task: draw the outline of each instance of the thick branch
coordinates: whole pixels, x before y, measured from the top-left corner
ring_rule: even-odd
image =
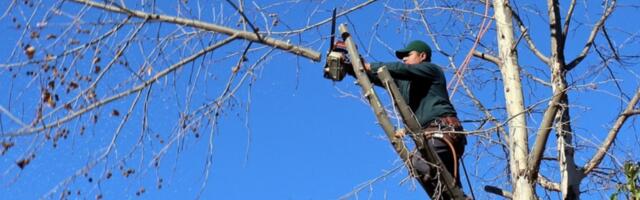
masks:
[[[373,88],[373,86],[367,75],[365,74],[361,59],[351,37],[349,35],[346,25],[342,24],[339,29],[343,36],[346,45],[354,68],[354,72],[357,78],[358,83],[362,88],[363,94],[368,100],[375,113],[379,123],[395,150],[405,163],[410,163],[409,153],[403,141],[399,138],[395,137],[395,132],[394,127],[388,117],[386,112],[381,103]]]
[[[249,25],[254,32],[260,41],[261,40],[262,40],[261,36],[259,33],[259,29],[254,26],[247,17],[242,9],[237,6],[232,2],[229,0],[227,0],[227,1],[243,18],[243,21]],[[245,51],[246,53],[246,50]]]
[[[573,17],[573,12],[575,8],[576,2],[576,0],[572,0],[570,4],[570,6],[566,16],[565,19],[563,26],[563,30],[562,34],[564,39],[566,40],[566,36],[568,32],[570,23],[571,21],[572,15]]]
[[[512,193],[497,187],[493,186],[486,185],[484,188],[485,191],[491,193],[501,196],[507,199],[512,199],[513,195]]]
[[[635,115],[640,114],[640,110],[634,110],[632,111],[631,111],[623,113],[623,115]]]
[[[560,191],[560,184],[555,182],[553,182],[540,174],[537,177],[537,181],[539,185],[548,190],[555,191]]]
[[[215,32],[222,33],[228,35],[234,35],[239,38],[259,43],[277,48],[298,55],[308,58],[314,61],[320,61],[321,57],[320,53],[304,47],[292,45],[288,42],[268,37],[258,37],[256,33],[238,30],[197,20],[165,15],[147,13],[142,11],[128,10],[124,8],[109,5],[88,0],[72,0],[72,1],[112,12],[120,13],[140,18],[144,18],[153,21],[159,21],[182,25]]]
[[[551,58],[547,64],[554,70],[559,70],[556,72],[551,72],[556,76],[563,76],[565,60],[564,55],[564,46],[565,42],[564,38],[562,34],[562,28],[560,10],[559,2],[556,0],[547,0],[548,11],[550,30],[550,38],[551,44],[550,48],[551,52]],[[558,78],[564,78],[562,77],[555,77]],[[554,74],[558,72],[560,74]]]
[[[543,154],[548,138],[548,136],[552,128],[553,122],[558,109],[558,104],[565,90],[561,91],[558,91],[558,94],[554,94],[553,98],[551,99],[547,108],[544,113],[541,123],[536,135],[536,139],[531,153],[528,159],[528,164],[530,168],[529,175],[533,177],[538,174],[539,168]]]
[[[549,58],[546,56],[536,47],[534,42],[530,35],[528,30],[521,19],[518,14],[511,9],[509,7],[509,11],[513,14],[513,19],[517,22],[522,35],[527,43],[528,47],[539,59],[545,63],[549,63]]]
[[[631,116],[638,113],[634,108],[638,102],[640,98],[640,86],[636,92],[634,96],[627,106],[627,107],[618,117],[612,128],[610,130],[606,138],[598,149],[598,150],[591,160],[585,165],[583,174],[586,176],[596,167],[600,164],[604,157],[616,138],[622,126],[627,119]]]
[[[473,54],[473,56],[480,58],[495,64],[498,65],[500,65],[501,62],[499,58],[487,53],[482,52],[478,51],[474,51]]]
[[[586,56],[592,46],[598,31],[604,24],[606,20],[610,15],[613,11],[616,6],[616,0],[612,0],[610,5],[605,11],[605,12],[594,26],[580,54],[566,66],[567,71],[571,70],[572,69],[578,65]]]

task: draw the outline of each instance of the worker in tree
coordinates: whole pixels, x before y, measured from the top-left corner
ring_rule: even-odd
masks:
[[[398,86],[401,95],[414,113],[423,130],[414,136],[423,137],[424,141],[434,149],[445,165],[450,174],[454,177],[457,185],[461,187],[458,169],[458,162],[462,155],[466,144],[466,137],[461,133],[463,129],[453,105],[451,104],[446,86],[447,82],[441,68],[431,62],[431,48],[423,41],[417,40],[409,43],[406,47],[395,52],[397,58],[403,62],[368,63],[364,63],[365,70],[374,84],[381,86],[381,82],[375,73],[381,67],[385,65]],[[428,184],[427,191],[431,197],[441,197],[438,199],[452,199],[446,196],[439,195],[439,191],[443,190],[443,184],[438,184],[436,168],[425,161],[420,152],[423,147],[418,147],[411,159],[413,167],[416,169],[418,177]],[[403,137],[405,133],[398,133],[396,137]]]

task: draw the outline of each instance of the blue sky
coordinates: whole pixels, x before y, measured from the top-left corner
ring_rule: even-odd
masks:
[[[150,92],[144,91],[118,136],[115,149],[109,157],[85,174],[81,173],[68,188],[71,199],[84,198],[91,199],[100,194],[106,199],[191,199],[197,196],[203,184],[202,199],[334,199],[347,195],[357,188],[362,189],[348,199],[422,199],[426,194],[407,175],[399,160],[377,124],[369,106],[357,97],[360,93],[352,77],[336,84],[322,77],[322,65],[278,50],[271,52],[269,58],[255,68],[254,76],[244,80],[221,114],[215,126],[205,123],[196,126],[199,135],[188,131],[186,137],[175,137],[180,125],[181,114],[193,112],[205,103],[212,102],[221,92],[239,56],[224,57],[246,48],[246,41],[234,41],[229,45],[195,61],[156,83]],[[60,139],[55,147],[40,134],[32,137],[10,138],[16,145],[0,158],[0,195],[4,199],[32,199],[41,197],[65,179],[100,155],[108,146],[126,112],[137,98],[134,94],[96,110],[99,123],[91,123],[91,116],[87,115],[64,126],[71,131],[67,139]],[[580,87],[571,92],[576,133],[581,134],[579,145],[585,153],[575,157],[580,165],[593,150],[588,143],[602,138],[617,113],[610,107],[626,107],[608,74],[592,56],[569,77],[576,86],[604,82],[595,89]],[[169,24],[150,23],[139,33],[152,39],[148,42],[134,43],[124,56],[130,67],[115,64],[97,90],[98,97],[106,97],[125,90],[137,81],[128,79],[134,71],[145,65],[143,55],[158,55],[151,50],[167,52],[152,64],[155,73],[200,48],[212,40],[220,40],[221,36],[200,33],[201,38],[189,39],[192,29],[181,30]],[[354,23],[350,27],[368,61],[395,60],[391,51],[414,39],[422,39],[433,45],[419,23],[398,24],[398,9],[413,5],[389,1],[380,1],[339,19],[338,23]],[[41,67],[32,65],[11,70],[0,68],[0,92],[12,95],[0,98],[0,104],[25,121],[30,122],[34,116],[34,107],[40,100],[41,85],[46,84],[44,72],[39,79],[22,75]],[[508,177],[504,176],[506,164],[499,158],[502,151],[477,137],[470,137],[465,159],[475,193],[479,199],[495,198],[481,190],[484,185],[492,184],[508,188]],[[296,29],[326,19],[334,6],[342,10],[360,2],[348,2],[337,5],[325,3],[318,7],[304,2],[294,8],[284,5],[267,8],[269,12],[278,12],[282,24],[273,30],[287,30],[286,26]],[[498,117],[504,117],[501,82],[488,76],[500,74],[494,65],[475,59],[468,83],[487,107],[496,108]],[[426,10],[436,31],[452,33],[439,38],[445,52],[456,52],[455,63],[460,64],[471,43],[460,39],[462,28],[445,14]],[[633,8],[621,7],[608,24],[613,35],[623,54],[629,55],[637,50],[634,35],[639,28],[621,19],[634,17]],[[3,63],[13,63],[26,60],[17,46],[18,55],[12,55],[13,48],[23,35],[11,21],[13,15],[22,21],[32,10],[20,7],[1,19],[0,26],[10,31],[0,39]],[[200,13],[194,11],[189,15],[216,23],[223,15],[237,21],[231,7],[224,2],[217,2],[210,7],[191,0],[189,6],[206,8]],[[288,37],[294,44],[302,43],[324,54],[327,47],[328,24],[296,37]],[[626,65],[617,64],[614,73],[622,82],[622,91],[631,96],[638,84],[631,61]],[[628,148],[638,144],[637,132],[628,127],[623,130],[615,153],[619,158],[638,159]],[[525,78],[525,103],[531,105],[546,98],[551,90]],[[547,30],[543,19],[530,16],[525,18],[544,53],[548,51]],[[548,79],[548,70],[521,46],[521,64],[527,72]],[[93,78],[90,62],[96,50],[87,50],[75,65],[71,60],[58,61],[59,67],[66,66]],[[477,119],[480,115],[462,92],[458,91],[453,100],[463,120]],[[579,25],[568,41],[567,58],[575,56],[586,36],[588,25]],[[129,25],[102,45],[104,52],[113,52],[107,45],[119,45],[137,26]],[[68,17],[55,17],[41,34],[58,33],[67,27]],[[254,43],[247,62],[239,72],[243,73],[269,49]],[[153,36],[171,33],[182,38],[156,50]],[[82,22],[91,22],[97,19],[123,19],[123,17],[90,10]],[[36,149],[37,157],[22,170],[15,166],[16,161]],[[163,157],[158,168],[154,166],[152,158],[170,141],[174,142]],[[534,13],[537,5],[545,13],[544,5],[518,3],[518,7],[522,13]],[[172,3],[159,3],[158,7],[166,14],[175,14],[180,6]],[[61,10],[74,15],[82,7],[66,2]],[[2,115],[3,133],[19,127]],[[593,22],[578,8],[575,24]],[[44,47],[51,41],[37,41],[23,37],[22,42]],[[258,13],[249,13],[257,26],[264,27],[265,22]],[[101,26],[92,30],[90,36],[101,35],[113,26]],[[434,53],[434,63],[446,66],[448,62],[442,54]],[[541,114],[533,112],[528,118],[534,130]],[[484,38],[487,46],[493,44],[495,33],[491,29]],[[553,178],[557,177],[553,161],[544,165]],[[600,12],[598,5],[591,4],[585,6],[591,14]],[[71,34],[82,42],[88,42],[88,35]],[[465,123],[465,130],[477,129],[478,123]],[[481,19],[472,15],[464,15],[477,25]],[[101,54],[103,67],[108,61],[109,53]],[[72,97],[60,89],[62,102]],[[377,90],[383,101],[389,102],[383,90]],[[548,154],[553,155],[554,143],[552,135]],[[142,132],[146,109],[148,128]],[[553,199],[557,197],[539,191],[540,196]],[[51,51],[64,50],[64,46],[52,46]],[[376,183],[359,188],[361,184],[372,180]],[[607,197],[605,192],[591,196],[595,198]],[[38,8],[45,12],[48,7],[46,2]],[[129,169],[135,170],[127,177],[122,174]],[[237,27],[234,22],[225,21],[227,26]],[[208,158],[212,161],[206,178]],[[261,1],[257,5],[266,6],[271,2]],[[7,9],[9,2],[5,1],[0,6]],[[145,191],[141,196],[136,195],[142,187]],[[112,110],[118,110],[121,114],[115,117]],[[54,198],[60,195],[61,190],[55,190]],[[78,133],[82,126],[87,129],[82,134]],[[235,77],[234,84],[240,83],[240,77]],[[452,78],[450,68],[445,76]],[[141,146],[134,146],[139,140],[143,141]],[[463,178],[465,192],[469,189]],[[415,20],[419,15],[409,15]],[[46,55],[39,51],[36,56]],[[42,18],[40,11],[36,18]]]

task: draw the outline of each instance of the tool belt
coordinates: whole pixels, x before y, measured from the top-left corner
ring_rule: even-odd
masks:
[[[422,132],[424,133],[425,139],[438,138],[446,140],[454,144],[458,144],[459,142],[463,142],[463,145],[467,143],[464,134],[454,132],[463,131],[462,125],[456,116],[443,116],[436,119],[430,122],[426,128],[424,128]]]

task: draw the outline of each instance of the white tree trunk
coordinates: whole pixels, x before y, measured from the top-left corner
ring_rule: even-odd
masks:
[[[518,63],[518,58],[517,51],[514,47],[515,43],[514,33],[511,13],[508,0],[493,0],[497,32],[497,38],[499,49],[499,56],[501,60],[500,68],[504,85],[504,91],[507,111],[509,118],[508,124],[510,135],[509,147],[510,155],[510,159],[509,163],[511,172],[513,189],[513,199],[535,199],[535,192],[534,188],[535,182],[527,173],[528,141],[525,110],[520,75],[520,67]]]

